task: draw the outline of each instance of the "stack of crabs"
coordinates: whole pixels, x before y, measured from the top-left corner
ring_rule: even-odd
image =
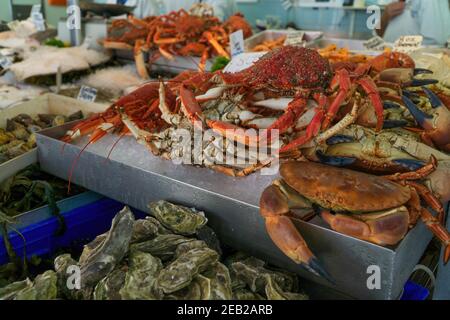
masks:
[[[384,246],[398,244],[420,218],[445,246],[445,263],[450,257],[450,235],[443,225],[445,218],[443,203],[450,201],[450,116],[449,105],[443,105],[449,98],[434,92],[437,80],[420,80],[418,75],[430,72],[415,68],[415,63],[408,55],[397,53],[385,53],[363,64],[343,63],[331,64],[314,50],[292,46],[286,46],[266,54],[250,67],[237,73],[184,72],[170,81],[157,83],[151,82],[119,100],[105,112],[79,123],[62,138],[68,143],[79,136],[91,134],[86,146],[97,141],[108,133],[131,134],[155,154],[170,160],[182,156],[182,150],[177,149],[173,132],[179,128],[212,132],[211,139],[204,140],[200,164],[207,167],[235,177],[242,177],[271,164],[274,160],[281,161],[280,172],[281,178],[265,189],[260,200],[260,211],[265,220],[267,231],[274,242],[287,256],[316,274],[327,277],[327,273],[311,251],[291,220],[301,208],[313,213],[302,217],[306,219],[318,214],[336,231]],[[229,145],[242,145],[252,150],[265,143],[273,153],[265,158],[256,158],[255,153],[247,152],[246,157],[256,161],[246,166],[217,164],[218,160],[236,150]]]
[[[214,54],[229,58],[227,49],[230,34],[238,30],[243,30],[244,39],[251,36],[252,31],[250,26],[241,14],[235,14],[223,23],[218,18],[213,16],[213,12],[189,12],[182,10],[164,15],[139,19],[132,16],[126,19],[114,20],[108,31],[108,36],[103,42],[104,47],[110,49],[133,49],[137,70],[141,77],[148,79],[149,77],[145,63],[144,52],[151,52],[149,60],[150,64],[161,56],[174,61],[174,55],[201,57],[198,70],[204,70],[208,58]]]

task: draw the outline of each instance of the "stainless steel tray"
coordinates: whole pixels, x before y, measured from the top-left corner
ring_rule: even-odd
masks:
[[[364,40],[347,39],[337,38],[332,38],[324,37],[315,41],[307,44],[306,46],[310,48],[315,48],[319,49],[324,48],[334,43],[338,48],[346,48],[350,51],[354,53],[364,54],[369,55],[375,56],[380,54],[383,52],[381,51],[367,50],[364,46]]]
[[[182,165],[176,165],[171,162],[154,156],[143,146],[139,144],[131,137],[126,137],[118,142],[109,159],[105,158],[118,137],[109,135],[87,148],[81,156],[73,174],[73,182],[77,184],[141,210],[147,210],[146,206],[151,200],[163,199],[190,206],[194,206],[206,212],[211,225],[224,243],[264,259],[275,265],[288,269],[314,282],[330,287],[347,296],[360,299],[397,299],[413,268],[419,260],[432,237],[424,225],[419,223],[396,248],[385,248],[331,231],[318,217],[307,223],[298,220],[296,224],[309,244],[336,282],[334,286],[308,272],[285,257],[274,245],[266,233],[264,223],[258,209],[259,197],[263,190],[276,177],[272,176],[263,176],[257,173],[245,178],[232,178],[204,168]],[[86,142],[83,138],[75,145],[67,144],[62,152],[63,143],[57,139],[63,135],[71,125],[70,124],[42,131],[37,135],[38,155],[42,169],[66,180],[73,161]],[[367,288],[368,266],[378,265],[381,272],[381,288],[372,290]]]
[[[273,41],[280,37],[288,34],[294,32],[299,32],[296,30],[265,30],[258,33],[244,40],[245,50],[249,52],[252,48],[266,40]],[[304,38],[307,44],[307,45],[311,46],[323,36],[323,32],[319,31],[308,31],[300,30],[305,32]]]
[[[170,60],[163,57],[158,58],[157,60],[153,62],[151,66],[152,70],[159,70],[171,72],[176,73],[180,73],[187,70],[198,70],[198,66],[200,62],[200,57],[192,57],[174,56],[174,60]],[[133,50],[118,50],[114,49],[113,51],[116,57],[121,60],[126,61],[130,61],[134,62]],[[209,59],[206,61],[205,70],[210,71],[212,66],[214,62],[214,59]],[[147,56],[145,60],[149,60]]]

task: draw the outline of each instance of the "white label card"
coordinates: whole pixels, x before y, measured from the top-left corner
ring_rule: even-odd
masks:
[[[251,53],[243,53],[233,58],[227,65],[224,69],[223,71],[226,72],[233,73],[241,71],[251,66],[264,55],[267,53],[265,52],[253,52]]]
[[[378,36],[376,36],[372,38],[363,43],[364,47],[369,50],[383,50],[385,46],[385,42],[384,39]]]
[[[10,67],[13,63],[11,58],[9,57],[0,55],[0,66],[4,69],[6,69]]]
[[[41,12],[32,12],[31,17],[32,20],[35,26],[38,31],[45,31],[46,27],[45,26],[45,21]]]
[[[80,89],[77,99],[80,100],[88,102],[94,102],[96,98],[97,94],[97,89],[90,87],[86,86],[82,86]]]
[[[33,13],[41,13],[41,5],[39,4],[34,4],[32,7],[30,15],[32,18]]]
[[[409,53],[421,48],[423,40],[423,36],[415,35],[411,35],[413,36],[403,36],[398,39],[395,43],[394,48],[393,50],[398,52]]]
[[[231,54],[232,58],[241,54],[244,53],[244,40],[243,33],[242,29],[230,34],[230,44]]]
[[[296,32],[291,32],[287,33],[284,45],[303,45],[305,41],[304,42],[304,38],[305,32],[301,31],[294,31]]]

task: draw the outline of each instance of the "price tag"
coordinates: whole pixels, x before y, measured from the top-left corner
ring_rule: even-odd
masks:
[[[34,13],[41,13],[41,5],[39,4],[34,4],[32,7],[30,15],[31,17],[33,14]]]
[[[376,36],[372,38],[363,43],[364,47],[369,50],[383,50],[385,47],[385,43],[384,39],[378,36]]]
[[[11,58],[9,57],[0,55],[0,66],[4,69],[6,69],[10,67],[13,63]]]
[[[243,53],[233,58],[224,69],[223,71],[226,72],[233,73],[238,72],[247,68],[254,64],[260,58],[266,53],[264,52],[253,52],[251,53]]]
[[[285,41],[284,40],[284,45],[303,45],[305,41],[304,42],[304,37],[305,33],[302,31],[293,31],[295,32],[291,32],[287,33]]]
[[[44,31],[46,30],[45,21],[43,17],[43,15],[41,11],[41,6],[40,4],[37,4],[33,5],[31,10],[30,17],[33,23],[38,31]]]
[[[96,98],[97,94],[97,89],[90,87],[86,86],[82,86],[80,89],[77,99],[80,100],[88,102],[94,102]]]
[[[243,33],[242,29],[230,34],[230,44],[231,54],[232,58],[243,53],[244,53],[244,40]]]
[[[421,48],[423,40],[423,36],[419,36],[415,35],[417,36],[403,36],[398,39],[395,43],[393,51],[395,51],[405,53],[410,53],[417,50],[417,49]]]

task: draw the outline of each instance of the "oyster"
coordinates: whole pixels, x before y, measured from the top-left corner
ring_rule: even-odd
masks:
[[[233,290],[233,299],[236,300],[265,300],[265,298],[259,294],[251,291],[244,288],[240,288],[242,289]]]
[[[189,284],[196,275],[204,271],[209,267],[217,262],[220,256],[214,251],[208,248],[196,248],[184,253],[162,270],[159,275],[157,281],[157,287],[167,294],[181,289],[189,285]]]
[[[0,288],[0,300],[10,300],[14,299],[17,295],[17,294],[26,289],[32,288],[33,284],[31,280],[27,278],[26,280],[14,282],[2,288]]]
[[[126,276],[126,272],[121,269],[117,269],[112,271],[109,275],[102,279],[96,286],[94,290],[93,297],[94,300],[121,300],[122,297],[119,291],[125,283]]]
[[[92,251],[101,246],[105,240],[108,234],[104,232],[104,234],[99,235],[93,240],[84,246],[82,253],[79,259],[79,264],[83,264],[90,255]]]
[[[34,281],[33,285],[22,290],[18,292],[14,299],[15,300],[51,300],[56,299],[57,295],[57,276],[54,271],[48,270],[42,274],[37,276]]]
[[[268,274],[265,274],[264,276],[266,280],[265,291],[268,300],[308,300],[308,296],[300,293],[292,293],[284,292],[277,283],[272,275]]]
[[[194,277],[192,281],[188,286],[169,295],[165,295],[165,299],[170,300],[209,300],[213,299],[211,293],[212,295],[211,288],[211,279],[208,278],[199,274]]]
[[[303,300],[309,299],[306,295],[299,293],[292,293],[288,291],[297,290],[297,281],[296,277],[289,274],[278,271],[273,271],[265,268],[265,262],[262,261],[253,257],[250,257],[244,260],[231,263],[232,277],[235,277],[239,283],[245,283],[253,293],[265,294],[268,300],[284,300],[288,299]],[[242,286],[238,289],[241,290]]]
[[[112,226],[103,242],[92,250],[84,260],[80,263],[82,288],[95,286],[98,282],[113,270],[117,264],[121,261],[128,251],[133,229],[134,217],[132,213],[128,207],[124,207],[115,217],[112,222]]]
[[[211,279],[211,300],[231,300],[232,298],[231,280],[228,268],[224,265],[222,263],[218,262],[210,269],[205,272],[204,275]]]
[[[193,249],[198,248],[206,248],[208,247],[206,243],[204,241],[200,240],[191,240],[193,241],[184,242],[179,244],[175,250],[174,258],[177,258],[183,254]]]
[[[69,289],[68,282],[71,273],[67,271],[70,266],[78,266],[78,263],[72,258],[70,254],[64,254],[55,258],[54,262],[54,266],[56,273],[57,277],[57,281],[58,291],[62,297],[64,297],[68,299],[72,299],[76,300],[90,297],[89,296],[89,291],[84,297],[84,293],[80,290],[73,289]]]
[[[146,217],[146,219],[142,219],[136,220],[133,226],[133,233],[131,243],[136,243],[145,241],[150,240],[156,237],[160,228],[160,224],[155,218],[151,217]]]
[[[126,275],[125,283],[123,287],[120,291],[120,294],[123,299],[144,299],[149,300],[158,298],[158,294],[154,293],[153,287],[159,272],[163,267],[161,260],[151,255],[151,254],[138,251],[131,251],[129,258],[129,269]]]
[[[196,234],[197,231],[207,223],[207,219],[201,214],[193,210],[186,207],[175,205],[166,201],[163,200],[155,202],[149,204],[149,208],[151,212],[165,227],[178,234],[187,235],[191,235]]]
[[[183,236],[174,234],[162,234],[164,235],[159,235],[153,239],[144,242],[133,244],[131,245],[130,249],[140,251],[151,254],[165,261],[166,261],[172,258],[174,254],[177,247],[181,244],[187,242],[193,241],[193,239],[187,238]]]

